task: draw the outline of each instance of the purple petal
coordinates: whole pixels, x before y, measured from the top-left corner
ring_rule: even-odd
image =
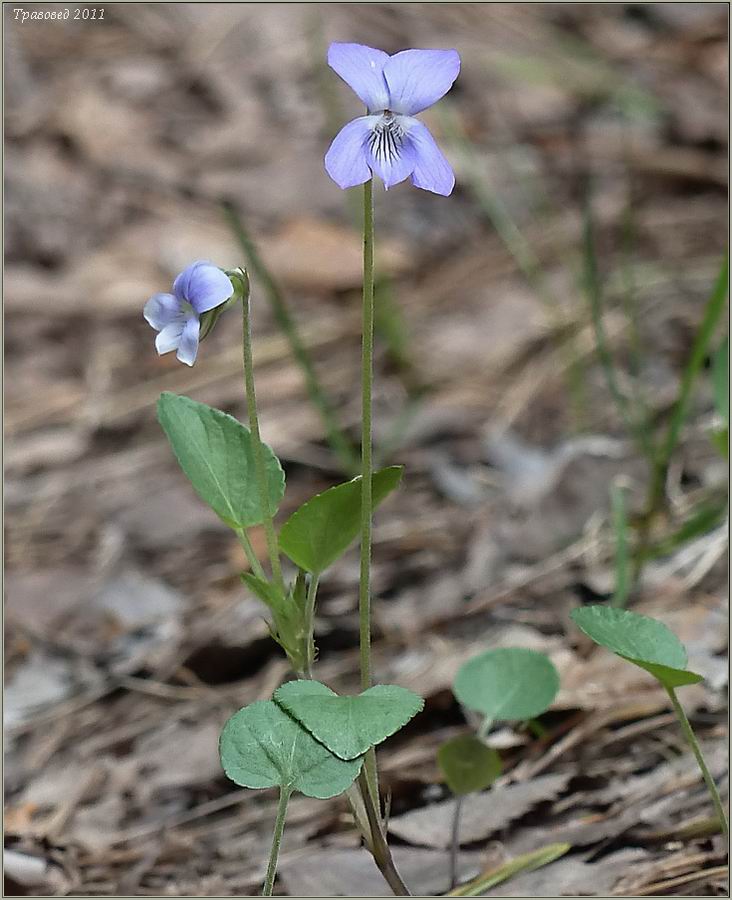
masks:
[[[362,45],[350,43],[332,43],[328,50],[327,60],[329,65],[354,91],[370,112],[388,109],[389,94],[383,74],[384,65],[389,59],[389,55],[380,50]]]
[[[178,349],[177,356],[178,360],[190,366],[194,364],[197,354],[199,342],[199,336],[200,324],[198,318],[192,317],[187,320],[183,329]]]
[[[372,174],[367,161],[368,141],[378,117],[369,116],[358,118],[347,124],[335,137],[325,157],[325,167],[328,174],[340,188],[345,189],[364,183],[370,179]]]
[[[150,298],[145,305],[143,312],[144,318],[155,330],[159,331],[172,322],[181,313],[179,300],[173,294],[165,293],[159,293]]]
[[[400,52],[389,58],[384,67],[384,76],[389,88],[389,107],[392,111],[406,115],[415,115],[433,104],[447,93],[460,72],[460,58],[456,50],[429,50],[411,49]]]
[[[415,163],[411,182],[417,187],[445,196],[449,196],[453,190],[455,179],[452,168],[438,147],[428,128],[416,119],[410,122],[408,134],[408,140],[412,146],[415,157]]]
[[[155,343],[158,354],[162,355],[178,348],[186,321],[185,315],[180,314],[178,318],[164,327],[157,335]]]
[[[373,172],[381,178],[387,190],[391,187],[403,181],[413,173],[416,161],[416,156],[413,145],[406,136],[402,143],[389,153],[379,153],[378,148],[378,143],[374,144],[374,148],[368,150],[367,156],[369,164]]]
[[[231,297],[234,292],[233,286],[227,275],[214,265],[206,261],[197,261],[186,268],[175,280],[173,287],[176,297],[189,303],[199,315],[221,304]]]

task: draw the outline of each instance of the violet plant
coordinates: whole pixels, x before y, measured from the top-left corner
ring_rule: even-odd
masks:
[[[222,768],[235,784],[256,789],[278,787],[279,803],[262,895],[272,895],[289,799],[294,791],[323,799],[345,794],[365,844],[395,895],[410,895],[390,853],[379,785],[375,748],[421,711],[423,699],[398,685],[373,684],[371,657],[371,551],[373,510],[400,485],[401,466],[372,471],[372,396],[374,341],[374,228],[373,177],[379,177],[387,189],[410,177],[415,186],[445,197],[453,191],[454,173],[425,125],[414,117],[447,93],[459,73],[460,60],[456,50],[408,50],[392,55],[357,44],[334,43],[328,51],[328,64],[351,86],[368,110],[339,131],[325,157],[325,170],[342,189],[363,185],[362,417],[360,474],[309,499],[277,529],[274,518],[285,493],[285,476],[278,458],[260,436],[254,377],[249,276],[244,268],[225,271],[206,261],[193,262],[174,281],[172,293],[156,294],[145,306],[144,317],[157,332],[156,347],[160,354],[176,351],[179,361],[193,366],[202,342],[225,310],[240,304],[242,319],[242,359],[249,426],[222,411],[167,391],[158,400],[158,417],[180,465],[199,495],[238,537],[251,568],[241,576],[245,585],[270,609],[270,634],[284,651],[297,678],[279,686],[272,698],[242,708],[225,723],[219,745]],[[313,677],[317,658],[315,623],[318,587],[325,572],[358,537],[361,546],[358,596],[361,694],[341,697]],[[265,530],[268,564],[266,569],[253,550],[249,529],[260,526]],[[514,659],[505,672],[514,679]]]
[[[400,728],[422,708],[422,698],[396,685],[372,685],[370,646],[370,590],[372,508],[398,486],[402,472],[398,466],[372,472],[371,399],[373,372],[373,174],[379,175],[387,188],[410,176],[415,185],[447,196],[452,190],[455,176],[425,126],[413,117],[445,94],[460,71],[456,51],[407,51],[390,57],[381,51],[350,44],[333,44],[328,61],[367,104],[369,114],[344,127],[326,156],[326,170],[342,188],[364,184],[364,253],[361,475],[308,501],[276,532],[273,518],[284,494],[285,480],[280,462],[260,437],[254,381],[248,274],[242,269],[226,272],[203,260],[191,264],[174,281],[172,293],[155,295],[145,306],[144,317],[157,332],[156,347],[160,354],[176,351],[179,361],[194,364],[199,346],[226,307],[241,302],[244,374],[249,428],[221,411],[181,396],[163,393],[157,413],[178,461],[198,493],[237,535],[252,569],[241,578],[272,611],[271,634],[283,648],[299,680],[281,686],[273,699],[243,708],[228,721],[221,735],[220,750],[223,769],[238,784],[255,788],[279,786],[280,800],[263,894],[272,894],[288,799],[295,789],[314,797],[332,797],[347,790],[356,821],[381,871],[396,894],[408,894],[390,855],[379,795],[374,747]],[[361,550],[359,598],[362,693],[357,697],[340,697],[312,677],[315,660],[314,623],[318,584],[323,573],[360,534]],[[247,530],[259,524],[265,529],[270,574],[255,555]],[[295,564],[294,578],[283,570],[281,554]]]

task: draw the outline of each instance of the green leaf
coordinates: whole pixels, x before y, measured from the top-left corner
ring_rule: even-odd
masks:
[[[718,412],[728,429],[729,425],[729,340],[727,336],[720,346],[714,356],[713,363],[713,379],[715,402]]]
[[[184,396],[163,392],[158,401],[158,419],[167,436],[180,465],[199,495],[227,525],[234,529],[246,528],[261,523],[264,517],[261,507],[255,473],[252,440],[249,430],[230,415]],[[268,484],[270,511],[275,512],[284,494],[285,477],[279,461],[270,448],[263,444]]]
[[[439,749],[437,755],[438,763],[448,785],[455,795],[464,795],[487,788],[500,775],[502,767],[500,757],[495,750],[487,746],[474,735],[464,734],[448,740]]]
[[[309,797],[325,799],[341,794],[353,783],[361,767],[362,758],[346,761],[335,756],[296,721],[272,701],[259,701],[241,709],[227,721],[220,736],[219,747],[221,763],[226,775],[238,785],[253,788],[265,788],[278,786],[287,791],[297,790]]]
[[[703,677],[688,670],[686,650],[675,634],[664,624],[654,619],[630,611],[614,609],[600,604],[578,608],[572,612],[571,617],[581,630],[597,643],[647,671],[669,689],[702,681]]]
[[[559,687],[559,678],[554,666],[545,654],[522,648],[501,648],[485,652],[471,659],[460,668],[455,680],[453,690],[459,702],[468,708],[482,713],[491,720],[520,720],[532,718],[544,712],[552,703]]]
[[[348,482],[335,486],[315,496],[298,509],[282,527],[279,537],[280,549],[300,568],[312,574],[319,575],[340,556],[344,553],[358,535],[360,524],[361,492],[361,475]],[[372,495],[374,508],[384,500],[399,484],[403,470],[403,466],[391,466],[374,473],[372,477]]]
[[[275,701],[292,715],[310,732],[340,758],[351,759],[359,756],[394,733],[423,708],[424,702],[421,697],[404,688],[394,685],[377,685],[356,696],[340,696],[318,681],[298,680],[283,684],[274,694]]]

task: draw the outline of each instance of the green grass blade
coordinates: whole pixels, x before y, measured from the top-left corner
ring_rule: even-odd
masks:
[[[276,322],[289,343],[293,355],[303,374],[308,395],[321,417],[329,445],[347,474],[355,474],[359,469],[358,454],[338,424],[334,412],[317,375],[313,362],[287,306],[282,290],[261,257],[255,244],[248,233],[241,218],[230,204],[225,204],[223,208],[226,220],[239,243],[250,267],[263,289],[272,309]]]
[[[615,539],[615,583],[611,606],[625,608],[630,590],[630,575],[628,541],[628,528],[627,509],[625,489],[617,483],[611,486],[611,510],[613,530]]]
[[[453,890],[443,896],[460,897],[474,897],[483,895],[492,888],[519,874],[530,872],[547,865],[563,856],[571,849],[571,845],[567,843],[555,843],[522,855],[488,872],[482,874],[472,881]]]

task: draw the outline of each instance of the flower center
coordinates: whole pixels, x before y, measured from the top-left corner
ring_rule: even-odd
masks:
[[[183,300],[181,303],[181,311],[185,316],[188,319],[192,317],[197,317],[198,315],[190,302]]]
[[[384,110],[369,139],[369,147],[374,157],[381,163],[391,163],[398,157],[403,143],[405,132],[399,121],[399,117],[390,110]]]

